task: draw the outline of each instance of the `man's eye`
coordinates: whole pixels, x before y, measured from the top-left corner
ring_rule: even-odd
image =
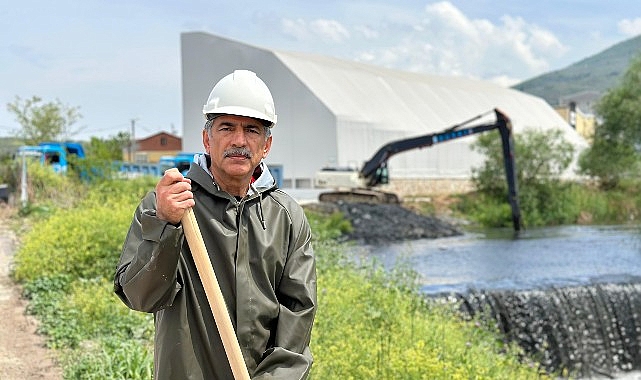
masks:
[[[259,129],[255,128],[250,128],[249,127],[248,132],[256,134],[259,134],[260,133]]]

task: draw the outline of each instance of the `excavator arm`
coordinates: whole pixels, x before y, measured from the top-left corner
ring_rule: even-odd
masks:
[[[521,220],[514,157],[514,145],[510,119],[498,109],[493,109],[497,119],[494,123],[482,124],[466,127],[466,125],[486,115],[482,114],[440,132],[394,141],[384,145],[366,162],[358,173],[362,182],[369,188],[388,183],[387,161],[396,154],[415,149],[425,148],[440,143],[496,129],[500,134],[503,148],[504,164],[505,172],[508,185],[508,201],[512,209],[512,218],[514,229],[519,232],[521,225]],[[363,198],[373,194],[371,190],[361,189],[353,189],[349,191],[321,194],[326,199],[337,199],[341,197],[347,198],[351,194]],[[377,199],[390,200],[396,199],[395,195],[381,192]]]
[[[431,134],[399,140],[388,143],[380,148],[363,166],[360,171],[360,175],[365,181],[368,187],[373,187],[382,184],[386,184],[388,180],[386,173],[387,162],[394,155],[411,150],[425,148],[440,143],[476,134],[495,129],[499,129],[501,135],[506,134],[510,135],[509,119],[504,114],[494,109],[497,119],[496,123],[478,125],[466,128],[460,128],[464,125],[483,116],[481,115],[443,131]]]

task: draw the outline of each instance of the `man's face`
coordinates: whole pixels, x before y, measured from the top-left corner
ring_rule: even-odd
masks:
[[[204,129],[203,134],[203,142],[205,149],[211,156],[211,168],[213,176],[220,179],[248,180],[260,161],[268,155],[273,137],[266,138],[264,127],[259,120],[247,117],[231,115],[222,115],[215,118],[209,133]]]

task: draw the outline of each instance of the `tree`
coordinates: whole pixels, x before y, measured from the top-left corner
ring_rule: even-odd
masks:
[[[514,136],[515,161],[520,203],[524,224],[532,226],[572,222],[573,214],[567,209],[571,206],[564,201],[563,193],[567,183],[561,181],[561,176],[569,167],[574,156],[574,147],[564,139],[560,130],[530,130]],[[472,148],[484,155],[486,159],[482,165],[472,170],[472,180],[482,199],[474,206],[483,217],[482,223],[492,226],[508,225],[511,220],[511,214],[506,202],[507,189],[501,141],[495,134],[486,134],[481,136],[472,144]]]
[[[608,91],[598,103],[596,109],[602,121],[595,131],[594,143],[580,158],[579,165],[582,173],[598,178],[602,187],[607,188],[615,188],[623,178],[636,177],[641,166],[641,55],[632,62],[624,75],[620,85]]]
[[[98,181],[109,179],[118,169],[114,165],[115,162],[122,160],[123,156],[123,149],[130,144],[130,135],[126,132],[119,132],[116,136],[105,139],[94,137],[91,138],[88,144],[84,144],[86,155],[85,159],[80,159],[73,157],[69,158],[71,166],[74,171],[79,177],[85,180]]]
[[[131,140],[129,132],[119,132],[116,136],[105,139],[101,139],[96,137],[92,137],[87,147],[87,155],[98,160],[105,160],[110,161],[123,159],[123,149],[129,146]]]
[[[515,157],[517,173],[517,180],[520,188],[528,188],[542,183],[558,181],[565,170],[567,170],[572,161],[574,154],[574,147],[564,139],[560,130],[555,129],[546,131],[534,130],[527,131],[514,137],[515,145]],[[504,196],[507,191],[501,142],[494,134],[486,134],[481,136],[472,144],[472,148],[486,156],[486,160],[481,167],[472,169],[472,178],[478,190],[498,196]]]
[[[62,104],[59,100],[44,103],[41,98],[34,96],[29,99],[22,99],[17,96],[14,102],[7,104],[7,109],[16,116],[16,120],[23,128],[17,132],[17,136],[23,140],[26,145],[34,145],[44,141],[57,141],[71,134],[70,127],[78,121],[82,116],[79,112],[79,108]]]

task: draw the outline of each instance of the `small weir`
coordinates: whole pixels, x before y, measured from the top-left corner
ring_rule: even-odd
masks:
[[[517,239],[470,234],[460,237],[437,239],[365,247],[361,253],[387,267],[402,264],[416,271],[421,276],[422,290],[426,296],[435,298],[454,297],[459,301],[461,310],[468,315],[482,317],[497,325],[507,338],[517,343],[546,370],[574,378],[593,379],[616,378],[641,372],[641,230],[639,226],[569,226],[548,229],[530,230],[528,234]]]
[[[492,318],[507,338],[517,343],[547,370],[554,373],[564,369],[574,377],[613,377],[618,373],[641,369],[641,282],[614,284],[601,284],[523,291],[474,291],[458,296],[461,303],[461,309],[466,315]]]

